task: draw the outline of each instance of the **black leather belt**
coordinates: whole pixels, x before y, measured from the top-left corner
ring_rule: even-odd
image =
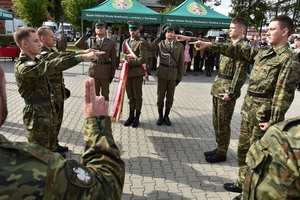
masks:
[[[106,62],[98,61],[93,62],[97,64],[104,65],[111,64],[111,62],[109,61]]]
[[[172,69],[177,67],[169,65],[161,63],[160,62],[160,66],[166,67]]]
[[[52,83],[62,83],[64,81],[61,79],[50,79],[49,82]]]
[[[38,104],[48,102],[50,103],[51,99],[49,98],[35,98],[33,99],[23,99],[25,100],[25,104]]]
[[[269,98],[269,99],[273,98],[273,95],[275,94],[271,93],[259,93],[248,91],[247,90],[247,94],[250,96],[261,98]]]
[[[221,78],[231,80],[233,79],[233,76],[226,75],[218,73],[220,74],[217,75]]]

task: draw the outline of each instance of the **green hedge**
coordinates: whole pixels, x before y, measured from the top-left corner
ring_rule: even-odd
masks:
[[[11,34],[0,34],[0,46],[9,46],[10,44],[13,40],[13,35]]]

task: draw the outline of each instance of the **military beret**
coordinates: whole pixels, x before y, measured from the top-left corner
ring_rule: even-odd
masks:
[[[141,24],[141,23],[134,21],[128,21],[127,23],[129,27],[129,29],[131,29],[135,30],[140,28]]]
[[[164,24],[162,28],[164,32],[168,30],[175,30],[176,28],[177,27],[173,24],[171,23],[168,23]]]
[[[105,20],[99,19],[94,21],[94,26],[97,27],[104,27],[102,26],[106,27],[107,24]]]

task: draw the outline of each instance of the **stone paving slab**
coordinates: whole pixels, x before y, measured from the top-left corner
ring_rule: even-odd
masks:
[[[173,124],[169,127],[164,125],[159,127],[156,124],[157,116],[156,95],[157,85],[155,76],[150,76],[150,81],[143,86],[143,103],[140,126],[136,128],[122,126],[129,114],[128,100],[125,94],[123,113],[120,122],[112,125],[115,140],[121,151],[122,158],[126,164],[126,174],[122,200],[140,200],[145,199],[154,200],[158,199],[165,200],[230,200],[238,194],[225,191],[222,186],[226,182],[234,181],[237,177],[237,144],[239,131],[241,106],[248,84],[243,85],[241,97],[237,101],[231,125],[232,130],[231,141],[226,162],[211,164],[206,162],[202,152],[215,149],[215,138],[212,125],[211,111],[212,101],[210,90],[214,77],[206,77],[204,72],[197,76],[192,76],[192,72],[188,72],[176,89],[174,104],[170,114],[170,118]],[[82,111],[83,105],[83,82],[89,77],[84,74],[89,63],[86,62],[64,72],[66,86],[72,93],[70,98],[66,100],[64,118],[59,137],[61,145],[67,145],[70,149],[66,157],[73,159],[80,160],[84,145],[83,136],[83,115]],[[7,84],[6,88],[7,92],[9,116],[0,130],[8,139],[15,141],[26,141],[26,133],[23,126],[22,117],[22,110],[25,103],[18,93],[13,72],[13,62],[0,60],[0,64],[5,72]],[[296,92],[294,101],[285,118],[289,118],[299,115],[300,102],[299,101],[300,93]],[[110,102],[112,101],[117,84],[114,80],[111,85]],[[213,76],[218,74],[214,71]]]

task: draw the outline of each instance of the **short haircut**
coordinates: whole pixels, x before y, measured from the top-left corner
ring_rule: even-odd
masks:
[[[50,27],[46,26],[40,26],[42,27],[38,28],[37,33],[39,38],[41,38],[41,36],[45,36],[47,32],[46,30],[48,30],[52,31],[52,29]]]
[[[22,27],[18,28],[16,32],[13,35],[14,40],[18,47],[21,48],[21,44],[23,40],[24,40],[28,41],[29,36],[30,38],[30,33],[36,33],[36,30],[34,28],[23,26],[25,27]]]
[[[237,18],[232,19],[231,23],[239,26],[240,27],[245,29],[246,32],[247,30],[248,24],[246,20],[244,18],[240,17],[235,17]]]
[[[289,16],[285,15],[279,15],[277,16],[273,18],[272,18],[270,22],[277,21],[279,22],[279,25],[281,29],[287,28],[289,30],[288,32],[288,36],[290,36],[292,34],[293,30],[293,21]]]

